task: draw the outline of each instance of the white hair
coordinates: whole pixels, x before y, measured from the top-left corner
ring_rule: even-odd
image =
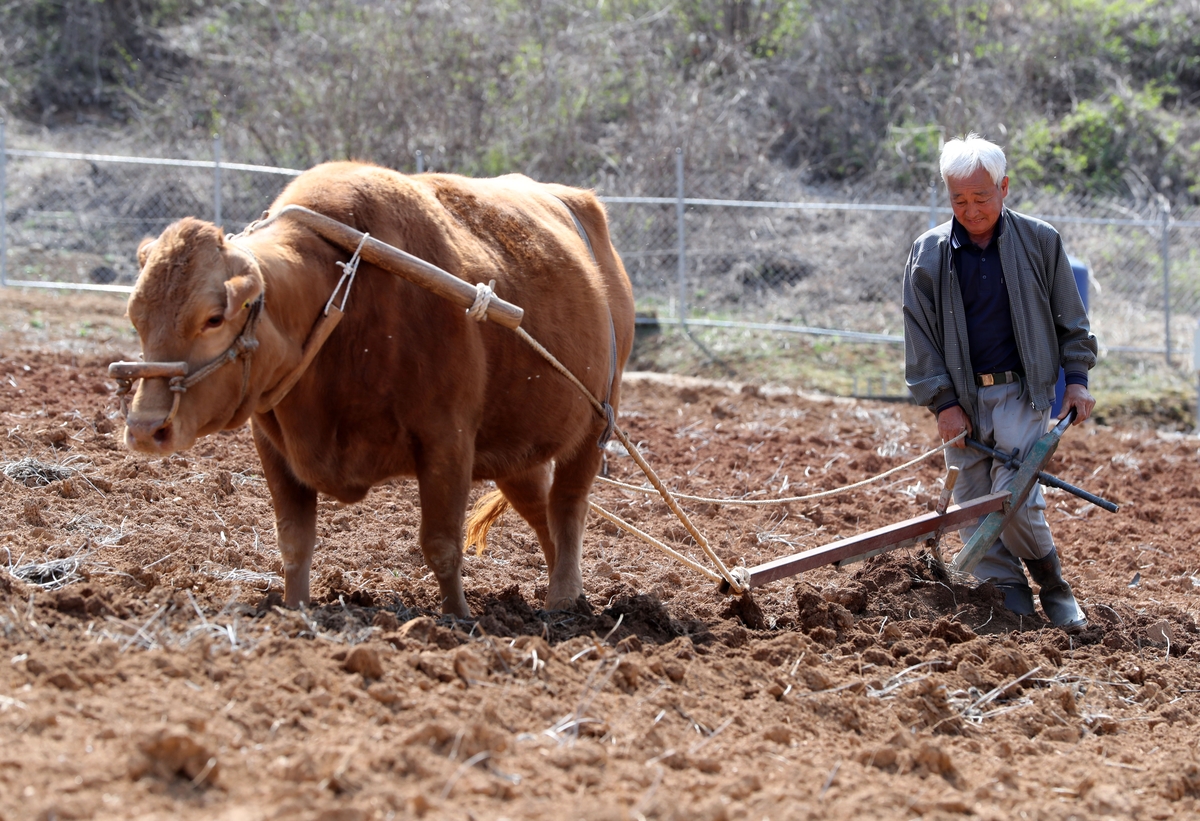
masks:
[[[957,138],[945,143],[940,156],[940,169],[943,181],[951,178],[962,179],[970,176],[981,168],[986,170],[997,186],[1005,176],[1006,160],[1004,151],[998,146],[971,131],[965,139]]]

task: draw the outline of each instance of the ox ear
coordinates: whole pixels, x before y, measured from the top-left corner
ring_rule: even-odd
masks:
[[[144,268],[152,247],[157,240],[157,238],[147,237],[140,242],[137,249],[137,257],[139,269]]]
[[[242,275],[233,277],[225,282],[227,302],[225,312],[226,321],[231,320],[253,303],[262,292],[262,281],[256,277]]]

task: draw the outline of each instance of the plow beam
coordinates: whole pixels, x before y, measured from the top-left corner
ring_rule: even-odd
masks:
[[[972,525],[982,517],[1003,511],[1010,496],[1009,492],[1003,491],[970,500],[961,505],[952,505],[943,513],[932,512],[790,556],[781,558],[749,569],[749,588],[759,587],[769,582],[797,575],[805,571],[833,563],[844,565],[886,552],[923,543],[926,539],[939,538],[944,533]],[[721,592],[730,593],[727,583],[721,582]]]

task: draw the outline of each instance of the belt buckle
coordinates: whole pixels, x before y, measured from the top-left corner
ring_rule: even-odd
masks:
[[[981,374],[980,377],[981,386],[986,387],[994,386],[995,380],[994,374],[989,373],[985,374]]]

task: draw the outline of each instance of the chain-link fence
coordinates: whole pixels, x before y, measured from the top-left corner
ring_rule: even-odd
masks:
[[[595,188],[607,205],[613,238],[633,282],[643,322],[761,327],[782,332],[825,334],[871,342],[894,343],[901,341],[900,278],[911,240],[951,214],[936,187],[924,203],[874,196],[871,202],[838,202],[816,197],[799,186],[760,186],[774,200],[722,200],[716,177],[687,172],[683,153],[671,151],[644,161],[638,174],[605,174],[577,182]],[[169,222],[187,215],[211,219],[234,232],[258,216],[298,171],[222,162],[218,140],[210,157],[198,161],[51,152],[5,146],[0,123],[0,281],[8,285],[128,290],[136,275],[136,246],[143,237],[157,235]],[[1095,330],[1106,349],[1146,356],[1181,356],[1189,350],[1200,310],[1200,216],[1193,210],[1172,213],[1165,203],[1134,203],[1029,195],[1013,191],[1007,203],[1016,210],[1041,216],[1060,229],[1069,252],[1091,268],[1089,304]]]
[[[197,216],[228,226],[242,226],[257,217],[298,171],[220,162],[219,142],[214,142],[214,158],[203,161],[40,151],[7,147],[0,155],[0,251],[0,266],[5,284],[127,291],[137,275],[136,248],[142,238],[157,235],[170,223],[184,216]]]

